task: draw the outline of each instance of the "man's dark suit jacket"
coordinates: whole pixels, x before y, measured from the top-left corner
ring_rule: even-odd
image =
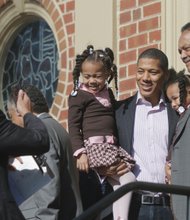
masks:
[[[23,220],[24,218],[21,213],[16,204],[10,192],[8,182],[8,171],[7,173],[8,159],[9,155],[14,156],[18,155],[39,154],[46,152],[49,148],[49,138],[46,129],[41,120],[34,116],[30,113],[27,113],[24,117],[24,124],[26,128],[22,128],[18,126],[13,124],[7,120],[3,112],[0,109],[0,220]]]
[[[173,144],[172,158],[171,165],[172,163],[171,170],[171,180],[172,184],[174,184],[184,186],[190,186],[190,171],[189,167],[190,145],[190,137],[189,139],[190,131],[190,108],[188,108],[181,116],[177,125],[175,137],[172,144]],[[190,213],[190,208],[189,197],[185,196],[177,195],[173,194],[172,197],[172,203],[173,211],[176,220],[183,220],[190,219],[190,215],[187,215],[187,213]]]
[[[134,122],[135,118],[136,106],[137,94],[135,94],[135,95],[125,100],[119,101],[116,104],[116,121],[118,132],[119,143],[127,152],[131,154],[132,146],[133,142]],[[175,128],[178,120],[178,116],[176,112],[174,111],[169,103],[165,103],[167,104],[168,118],[169,127],[168,142],[168,149],[171,144],[175,132]]]

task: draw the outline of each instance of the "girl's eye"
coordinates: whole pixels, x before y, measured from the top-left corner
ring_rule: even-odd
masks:
[[[96,78],[102,78],[102,75],[97,75]]]
[[[89,76],[82,76],[86,79],[89,79]]]
[[[90,75],[86,74],[81,75],[84,77],[82,78],[89,79]]]

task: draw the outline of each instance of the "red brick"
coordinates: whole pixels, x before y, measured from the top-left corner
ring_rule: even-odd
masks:
[[[53,12],[52,17],[52,19],[54,22],[58,19],[59,15],[59,13],[57,9]]]
[[[142,21],[139,22],[139,32],[147,31],[153,29],[158,28],[158,17],[156,17]]]
[[[58,95],[56,95],[54,99],[54,103],[60,106],[61,106],[62,100],[62,96]]]
[[[131,21],[131,12],[130,11],[128,12],[124,12],[120,14],[120,24],[124,24],[130,21]]]
[[[159,30],[155,30],[157,31],[153,31],[149,33],[149,42],[151,43],[157,41],[161,41],[161,31]]]
[[[71,2],[67,2],[66,5],[66,10],[67,12],[72,11],[75,9],[75,2],[73,1],[69,1]]]
[[[68,76],[68,82],[74,83],[73,82],[73,77],[72,72],[69,72],[69,76],[68,74],[69,78]]]
[[[123,64],[124,64],[128,63],[132,61],[135,61],[136,59],[136,50],[132,50],[134,51],[130,51],[123,53],[121,53],[119,58],[120,62],[118,63]]]
[[[44,8],[46,8],[47,9],[49,4],[52,3],[48,0],[43,0],[42,5],[43,3]]]
[[[136,79],[134,78],[130,78],[132,79],[127,79],[120,82],[120,86],[119,87],[120,91],[132,90],[136,89]]]
[[[75,58],[76,57],[73,57],[69,58],[69,72],[73,71],[75,63],[73,62]]]
[[[55,6],[53,2],[51,2],[48,6],[47,10],[50,15],[52,14],[55,8]]]
[[[63,17],[66,24],[69,23],[73,22],[73,14],[71,13],[67,13],[69,14],[65,14]]]
[[[137,64],[136,63],[134,64],[130,64],[128,67],[128,76],[131,76],[136,75],[137,68]]]
[[[147,44],[147,34],[143,34],[139,35],[132,37],[128,39],[128,48],[134,48]]]
[[[66,26],[67,32],[68,35],[73,34],[75,30],[75,28],[74,24],[71,24]]]
[[[62,109],[64,109],[64,110],[68,108],[68,97],[67,95],[66,97],[64,93],[64,98],[62,105]]]
[[[58,82],[57,89],[58,92],[62,94],[63,94],[65,86],[65,84],[60,82]]]
[[[154,1],[152,0],[138,0],[138,4],[140,5],[150,2]]]
[[[161,12],[161,4],[162,3],[159,2],[149,5],[143,7],[143,13],[144,17],[152,15],[155,15]]]
[[[57,22],[56,20],[55,27],[57,31],[58,32],[63,26],[62,19],[60,18]]]
[[[132,35],[136,33],[136,24],[131,24],[120,28],[120,37],[123,38],[127,37],[128,36]]]
[[[124,40],[120,40],[119,43],[119,51],[127,50],[126,49],[126,39],[122,39]]]
[[[68,43],[69,45],[68,44],[69,47],[74,45],[74,37],[70,36],[68,38]]]
[[[63,52],[61,55],[61,59],[60,57],[61,61],[61,68],[66,68],[67,64],[67,56],[66,52]]]
[[[56,118],[58,116],[59,110],[57,106],[53,105],[51,108],[51,112]]]
[[[65,4],[63,2],[62,4],[58,6],[60,7],[62,13],[66,12],[65,11]]]
[[[119,79],[124,78],[126,78],[126,67],[121,67],[119,70],[119,77],[118,75]]]
[[[58,40],[59,42],[63,40],[65,36],[64,30],[62,29],[60,30],[59,30],[58,34],[57,32]]]
[[[74,57],[75,53],[75,49],[72,47],[73,48],[69,48],[69,57]]]
[[[60,120],[63,120],[68,118],[68,111],[66,110],[62,110],[60,114]]]
[[[148,45],[142,48],[139,48],[138,50],[138,54],[140,54],[145,50],[151,48],[158,48],[158,44],[154,44],[152,45]]]
[[[120,3],[120,10],[123,11],[123,10],[131,8],[136,6],[136,0],[121,0]]]
[[[73,70],[73,60],[69,60],[69,70]]]
[[[139,20],[141,17],[141,9],[139,8],[134,10],[133,11],[133,18],[134,22],[135,20]]]
[[[73,89],[73,84],[68,84],[67,87],[66,94],[69,95],[70,95]]]
[[[64,51],[66,48],[66,41],[64,40],[60,42],[59,43],[59,48],[60,52]]]
[[[60,71],[59,76],[59,81],[61,82],[65,82],[66,78],[66,75],[65,71]]]

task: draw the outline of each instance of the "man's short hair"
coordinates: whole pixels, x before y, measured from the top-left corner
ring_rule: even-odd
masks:
[[[11,91],[9,95],[9,96],[8,100],[7,105],[15,105],[15,109],[16,107],[17,99],[19,90],[22,89],[28,96],[31,102],[32,106],[32,111],[35,113],[39,114],[45,112],[49,113],[49,108],[46,100],[44,96],[40,90],[36,87],[32,85],[27,84],[25,85],[18,85],[12,86]]]
[[[35,113],[39,114],[45,112],[47,112],[48,114],[49,110],[48,105],[46,100],[44,96],[40,90],[36,87],[32,85],[22,85],[21,88],[28,96],[29,97],[32,104],[32,111]]]
[[[186,23],[183,27],[182,25],[181,32],[183,32],[187,30],[189,30],[190,32],[190,22]]]
[[[158,60],[160,61],[160,67],[164,72],[168,71],[168,59],[165,53],[164,53],[160,50],[156,48],[150,48],[148,49],[147,49],[144,51],[139,55],[137,63],[139,63],[139,60],[143,58],[148,58]]]

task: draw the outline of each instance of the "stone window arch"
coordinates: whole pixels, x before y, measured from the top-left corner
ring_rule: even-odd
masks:
[[[45,9],[38,4],[25,1],[21,1],[13,0],[13,4],[7,4],[0,16],[1,23],[0,28],[0,38],[2,39],[0,42],[0,87],[1,91],[0,98],[0,107],[5,110],[5,105],[11,86],[20,83],[27,82],[25,83],[36,85],[43,93],[46,97],[50,108],[51,107],[55,93],[58,81],[58,73],[59,61],[56,35],[55,33],[53,21]],[[32,34],[32,29],[41,30],[41,34],[45,34],[47,38],[52,42],[46,43],[40,38],[40,34],[36,40],[36,45],[39,44],[39,55],[36,54],[37,48],[32,56],[35,59],[46,52],[44,59],[38,59],[38,64],[35,68],[31,60],[30,52],[35,50],[31,48],[31,43],[35,44],[31,39],[25,39],[28,33]],[[25,51],[25,54],[20,58],[20,51]],[[52,47],[54,43],[54,49]],[[49,73],[53,71],[53,74]]]
[[[29,23],[22,28],[13,41],[7,53],[7,54],[3,71],[3,81],[2,90],[3,96],[4,106],[6,106],[6,102],[9,94],[12,87],[16,85],[30,84],[34,85],[41,90],[46,98],[49,107],[51,107],[55,94],[57,86],[58,80],[58,71],[57,67],[58,57],[57,48],[54,36],[52,31],[47,23],[44,20],[40,19],[36,21]]]

